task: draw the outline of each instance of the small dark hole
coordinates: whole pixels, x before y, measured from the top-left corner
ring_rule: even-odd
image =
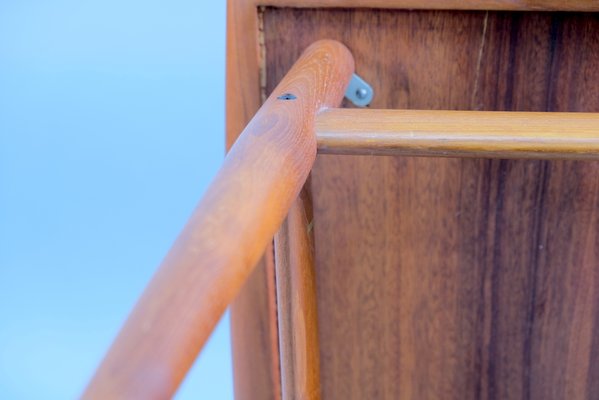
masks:
[[[296,96],[290,93],[286,93],[278,97],[277,98],[277,99],[282,100],[293,100],[297,98]]]

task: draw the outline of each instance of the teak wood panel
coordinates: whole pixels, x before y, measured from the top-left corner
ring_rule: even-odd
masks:
[[[436,0],[432,1],[412,0],[313,0],[306,1],[293,0],[227,0],[227,149],[233,142],[260,106],[262,76],[261,72],[262,58],[259,51],[261,39],[258,11],[261,6],[296,7],[321,7],[420,9],[534,10],[599,11],[599,3],[595,0],[467,0]],[[265,261],[258,267],[238,298],[231,307],[231,323],[233,340],[235,393],[237,399],[280,399],[280,389],[277,344],[277,337],[273,335],[277,328],[274,286],[274,268],[271,262]],[[273,251],[267,251],[271,256]]]
[[[570,399],[597,398],[599,391],[599,166],[598,162],[421,158],[318,155],[312,177],[322,395],[324,399]],[[281,9],[267,8],[264,13],[267,95],[306,45],[322,37],[343,41],[355,55],[356,71],[375,88],[374,108],[599,112],[599,17],[595,14]]]

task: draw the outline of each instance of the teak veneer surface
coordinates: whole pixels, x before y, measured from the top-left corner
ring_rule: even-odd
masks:
[[[312,174],[321,386],[323,399],[592,399],[599,394],[599,166],[598,162],[461,159],[319,155]],[[266,90],[268,94],[307,44],[321,38],[339,39],[349,47],[356,60],[356,71],[374,87],[374,108],[599,112],[599,17],[595,14],[283,9],[267,8],[264,12]]]

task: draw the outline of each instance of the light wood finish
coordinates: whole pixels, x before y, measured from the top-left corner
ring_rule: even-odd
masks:
[[[467,400],[530,399],[534,400],[595,399],[599,389],[599,162],[412,157],[384,157],[319,155],[311,175],[314,217],[321,386],[323,399],[446,399]],[[376,94],[371,108],[445,110],[599,112],[599,20],[596,14],[351,10],[267,9],[264,15],[268,93],[306,44],[323,37],[342,40],[356,57],[356,71],[371,84]]]
[[[314,259],[312,202],[308,183],[298,199],[294,204],[281,228],[275,237],[276,272],[279,333],[281,361],[282,394],[284,399],[319,400],[320,394],[319,358]]]
[[[316,122],[318,152],[326,154],[375,155],[399,155],[422,156],[557,159],[576,159],[599,160],[599,113],[499,112],[396,110],[342,109],[331,109],[319,115]]]
[[[315,114],[324,108],[339,105],[353,69],[353,57],[342,44],[332,41],[321,41],[309,46],[243,132],[227,156],[222,167],[133,311],[84,394],[84,398],[110,399],[121,398],[163,399],[172,396],[227,306],[235,297],[280,225],[305,181],[316,155],[314,128]],[[295,100],[279,100],[283,93],[293,93]]]

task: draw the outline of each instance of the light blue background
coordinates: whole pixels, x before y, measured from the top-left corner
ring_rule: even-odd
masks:
[[[54,1],[0,0],[0,399],[71,399],[80,394],[134,303],[194,207],[223,158],[224,142],[225,1],[58,0]],[[229,344],[229,325],[226,316],[178,393],[180,399],[195,398],[232,399],[231,354]]]

